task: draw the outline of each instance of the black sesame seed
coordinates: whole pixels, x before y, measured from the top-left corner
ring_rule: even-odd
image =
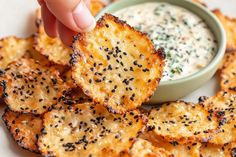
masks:
[[[133,67],[130,67],[130,71],[134,71]]]
[[[151,70],[148,69],[147,68],[143,69],[143,72],[147,72]]]
[[[112,70],[112,66],[110,64],[108,67],[108,70]]]
[[[152,126],[148,126],[147,129],[147,131],[151,131],[155,129],[155,126],[153,124]]]
[[[95,82],[98,83],[103,82],[99,79],[96,79]]]
[[[231,157],[236,157],[236,148],[232,148],[231,151]]]

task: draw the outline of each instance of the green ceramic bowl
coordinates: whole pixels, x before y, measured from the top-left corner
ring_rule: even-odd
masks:
[[[195,90],[200,87],[209,80],[210,80],[217,70],[219,65],[223,58],[226,46],[226,36],[223,27],[215,16],[211,11],[200,5],[189,0],[120,0],[116,2],[102,10],[98,16],[97,14],[97,18],[99,18],[105,13],[113,13],[121,9],[134,5],[150,2],[165,2],[185,8],[189,10],[205,20],[209,27],[212,31],[216,38],[218,42],[218,50],[213,60],[209,64],[209,65],[199,71],[198,72],[184,78],[175,80],[161,82],[159,86],[151,99],[150,104],[152,104],[170,101],[174,101],[185,96],[189,94]]]

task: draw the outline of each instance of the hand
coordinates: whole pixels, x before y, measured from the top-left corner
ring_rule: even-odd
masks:
[[[38,1],[41,6],[42,17],[44,25],[45,31],[50,37],[57,37],[58,33],[63,43],[67,44],[65,45],[70,45],[72,41],[72,36],[76,34],[76,32],[85,32],[90,31],[95,27],[96,23],[94,18],[91,13],[89,9],[90,4],[90,0],[38,0]]]

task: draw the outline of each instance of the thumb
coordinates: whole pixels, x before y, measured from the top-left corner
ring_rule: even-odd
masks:
[[[59,21],[67,27],[74,31],[79,32],[84,32],[92,30],[95,26],[96,24],[95,20],[90,11],[88,7],[89,2],[90,0],[45,0],[45,2],[48,8],[54,15]]]

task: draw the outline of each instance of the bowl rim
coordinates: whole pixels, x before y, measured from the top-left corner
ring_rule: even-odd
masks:
[[[218,49],[215,53],[215,55],[209,64],[203,68],[196,72],[190,75],[177,79],[172,80],[160,81],[159,87],[160,86],[165,86],[183,83],[186,82],[193,80],[204,75],[209,71],[215,68],[219,64],[223,57],[226,49],[226,33],[223,27],[223,26],[217,17],[207,8],[196,2],[189,0],[177,0],[180,2],[178,3],[175,1],[175,4],[171,4],[173,5],[177,5],[177,7],[179,3],[186,3],[189,5],[191,5],[197,9],[201,10],[201,11],[206,13],[215,23],[217,28],[219,31],[219,36],[217,39],[217,33],[208,25],[210,24],[206,22],[209,27],[214,35],[218,42],[217,44],[218,48]],[[131,5],[127,5],[124,3],[127,3],[127,0],[120,0],[112,4],[103,9],[96,17],[96,20],[109,10],[117,6],[121,5],[129,7],[129,6],[133,6],[139,4],[151,2],[159,1],[161,0],[145,0],[145,2],[140,2],[135,0],[131,0],[135,3]],[[184,8],[190,11],[192,10],[188,7],[185,7],[181,5],[180,6],[180,7]],[[198,16],[200,15],[194,12],[192,12]],[[166,1],[166,3],[171,3],[170,1]],[[201,15],[200,18],[202,18]]]

